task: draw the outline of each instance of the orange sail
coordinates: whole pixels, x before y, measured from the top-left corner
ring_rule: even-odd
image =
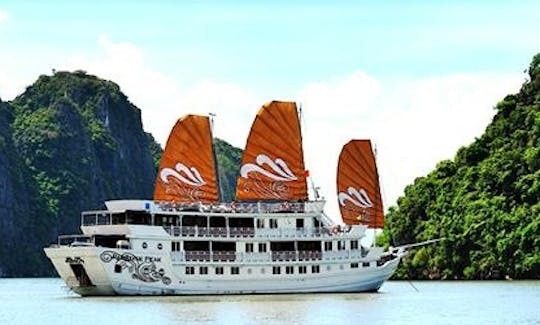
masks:
[[[283,200],[292,201],[296,200],[300,201],[307,200],[307,193],[306,172],[304,166],[301,132],[296,104],[292,102],[283,102],[273,101],[261,107],[252,126],[243,155],[240,176],[237,182],[236,199],[242,201],[270,201]]]
[[[217,202],[219,198],[213,151],[212,139],[209,118],[205,116],[187,115],[177,121],[170,134],[159,166],[154,195],[154,200],[159,201],[190,202],[199,202],[208,203]]]
[[[370,140],[351,140],[343,147],[339,157],[337,180],[338,201],[343,221],[347,224],[364,224],[371,228],[382,228],[384,224],[384,219],[383,208],[380,191],[379,181],[375,159]]]

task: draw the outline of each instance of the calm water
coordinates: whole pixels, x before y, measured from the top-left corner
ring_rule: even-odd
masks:
[[[133,297],[81,298],[67,291],[59,279],[0,279],[0,324],[146,324],[156,325],[177,323],[264,324],[296,323],[301,324],[420,324],[540,324],[540,281],[468,282],[412,282],[417,291],[407,282],[387,282],[378,294],[326,294],[178,297]]]

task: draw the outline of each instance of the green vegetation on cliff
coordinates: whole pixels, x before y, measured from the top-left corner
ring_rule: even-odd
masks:
[[[402,265],[396,274],[395,278],[439,278],[490,279],[507,277],[518,278],[540,278],[540,53],[534,57],[528,72],[529,78],[518,94],[508,96],[496,106],[496,115],[481,137],[477,138],[471,145],[461,148],[453,160],[440,162],[435,170],[425,177],[417,178],[414,183],[405,189],[405,195],[399,199],[397,207],[390,208],[385,231],[378,239],[379,243],[395,245],[442,237],[447,239],[438,244],[416,250]]]
[[[0,146],[0,174],[4,186],[0,186],[0,203],[2,207],[0,234],[7,250],[0,250],[0,276],[22,276],[54,274],[42,251],[43,247],[55,241],[57,234],[79,233],[80,210],[101,209],[105,199],[130,198],[149,198],[152,194],[155,177],[154,157],[159,147],[142,129],[140,110],[131,104],[116,84],[87,74],[81,70],[73,73],[58,72],[51,76],[42,76],[23,93],[7,105],[3,104],[0,110]]]
[[[236,183],[239,172],[242,156],[242,150],[232,146],[224,141],[216,138],[214,141],[214,146],[217,160],[219,176],[221,196],[221,200],[225,202],[232,202],[235,196]]]
[[[0,276],[30,276],[55,274],[43,251],[43,247],[55,241],[58,234],[79,233],[80,211],[103,208],[104,200],[117,199],[151,199],[162,149],[150,134],[143,132],[140,110],[131,103],[115,83],[97,78],[82,71],[74,72],[57,72],[50,76],[43,75],[22,94],[9,103],[0,102],[0,237],[3,243],[0,247]],[[233,147],[221,140],[216,139],[217,159],[220,165],[220,177],[224,200],[229,200],[233,197],[240,160],[241,150]]]

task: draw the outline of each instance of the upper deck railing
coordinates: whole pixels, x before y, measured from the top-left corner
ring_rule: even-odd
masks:
[[[136,210],[131,212],[140,213],[130,216],[122,213],[126,211],[111,211],[107,210],[99,211],[90,211],[81,213],[81,223],[83,226],[104,225],[137,224],[151,225],[150,214],[166,214],[175,215],[182,214],[186,215],[193,214],[208,214],[217,213],[232,216],[239,214],[263,214],[284,213],[288,214],[307,213],[315,213],[323,215],[322,213],[325,201],[312,201],[310,202],[278,202],[268,203],[264,202],[248,203],[224,203],[214,204],[192,203],[160,202],[155,202],[154,207],[146,210]]]
[[[319,213],[323,211],[325,201],[294,202],[238,202],[224,203],[206,204],[198,202],[196,203],[187,203],[163,201],[154,202],[161,211],[170,212],[195,212],[218,213],[246,213],[250,214],[261,213]]]

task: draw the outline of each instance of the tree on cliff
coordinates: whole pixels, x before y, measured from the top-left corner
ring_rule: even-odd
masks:
[[[540,53],[533,58],[528,71],[528,79],[517,94],[506,96],[495,108],[497,112],[484,134],[469,145],[460,149],[454,159],[440,162],[435,170],[426,176],[417,178],[414,183],[405,189],[405,195],[398,199],[397,207],[391,207],[387,217],[387,228],[377,241],[394,245],[442,237],[448,238],[435,246],[422,248],[414,252],[410,258],[406,259],[396,274],[396,278],[451,278],[482,279],[501,278],[507,276],[514,278],[540,278]]]

